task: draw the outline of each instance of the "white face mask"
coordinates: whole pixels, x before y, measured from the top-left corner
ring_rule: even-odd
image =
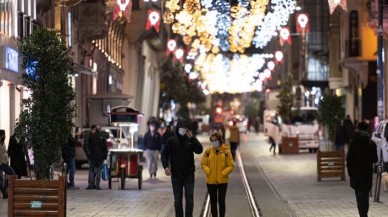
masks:
[[[183,136],[187,133],[187,129],[183,128],[179,128],[178,131],[178,133],[182,136]]]
[[[214,148],[218,148],[219,146],[220,145],[218,139],[217,141],[213,141],[212,144]]]
[[[150,126],[149,129],[150,127],[150,131],[154,131],[155,130],[155,126]]]

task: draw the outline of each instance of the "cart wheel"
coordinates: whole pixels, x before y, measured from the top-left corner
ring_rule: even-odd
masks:
[[[138,169],[138,189],[142,189],[142,171],[143,167],[141,166],[139,166]]]
[[[121,169],[121,190],[124,190],[125,188],[125,180],[126,176],[125,171],[126,168],[124,167],[122,168]]]

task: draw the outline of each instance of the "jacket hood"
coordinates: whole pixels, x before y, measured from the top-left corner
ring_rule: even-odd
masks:
[[[176,129],[176,134],[179,135],[178,133],[178,129],[181,128],[185,128],[191,130],[190,122],[189,121],[185,119],[179,118],[177,122],[176,128],[175,131]]]
[[[361,143],[368,143],[370,139],[370,136],[368,132],[366,131],[357,131],[354,136],[353,139],[354,140],[355,140]]]

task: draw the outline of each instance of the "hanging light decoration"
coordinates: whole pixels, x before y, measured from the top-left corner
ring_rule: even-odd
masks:
[[[132,7],[132,1],[130,0],[117,0],[113,14],[113,19],[115,20],[120,17],[122,17],[124,16],[127,20],[129,23],[131,19]]]
[[[346,11],[347,9],[347,0],[328,0],[329,7],[330,13],[331,14],[333,14],[334,11],[338,5],[344,10]]]

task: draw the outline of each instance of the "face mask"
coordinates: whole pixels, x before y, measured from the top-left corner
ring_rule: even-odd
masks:
[[[179,128],[178,131],[178,133],[182,136],[183,136],[187,133],[187,129],[183,128]]]
[[[154,131],[155,129],[155,127],[154,126],[150,126],[150,131]]]
[[[212,144],[214,148],[218,148],[220,144],[219,145],[219,141],[213,141]]]

